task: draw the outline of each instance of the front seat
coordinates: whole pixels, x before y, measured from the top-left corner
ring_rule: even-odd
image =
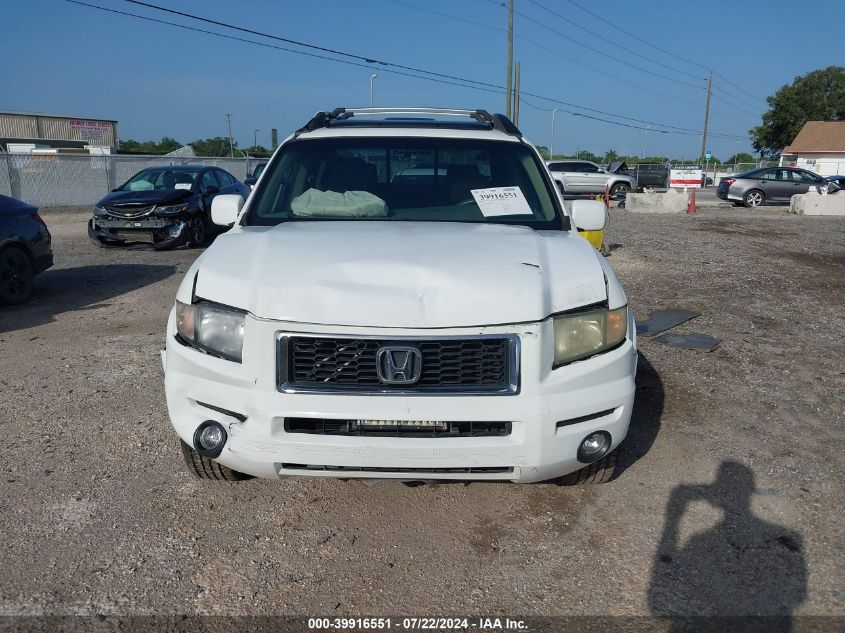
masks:
[[[370,164],[363,160],[349,157],[339,157],[328,161],[322,176],[322,185],[320,189],[326,191],[333,191],[341,193],[348,191],[371,191],[376,182],[376,166]]]

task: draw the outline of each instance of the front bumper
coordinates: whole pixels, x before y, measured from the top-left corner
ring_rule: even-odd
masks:
[[[196,427],[206,420],[216,420],[228,430],[228,441],[216,461],[237,471],[266,478],[294,475],[395,479],[504,480],[516,482],[535,482],[562,476],[585,466],[576,459],[577,448],[587,434],[601,429],[611,434],[613,449],[626,437],[634,398],[637,355],[634,340],[628,340],[612,351],[552,370],[551,321],[521,326],[458,329],[437,332],[443,336],[516,333],[521,337],[520,391],[513,395],[349,395],[279,392],[276,383],[277,362],[274,343],[277,332],[325,333],[326,328],[249,319],[245,333],[243,365],[204,354],[177,342],[173,335],[175,314],[171,313],[164,357],[167,404],[171,421],[180,438],[191,445]],[[458,421],[511,421],[511,435],[492,437],[419,438],[296,434],[285,431],[284,417],[352,419]],[[364,328],[335,328],[332,334],[348,336],[382,334]],[[421,331],[403,331],[401,336],[420,337]],[[629,332],[634,332],[633,318],[629,316]]]
[[[104,239],[119,242],[143,242],[159,244],[165,242],[179,243],[187,238],[188,231],[186,219],[180,217],[166,218],[152,216],[133,220],[129,219],[101,218],[95,217],[90,219],[88,223],[88,237],[93,240]]]

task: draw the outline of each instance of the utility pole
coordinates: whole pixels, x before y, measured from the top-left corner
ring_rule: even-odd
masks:
[[[513,110],[513,122],[517,127],[519,123],[520,97],[520,87],[521,65],[520,61],[515,63],[515,78],[514,93],[513,97],[514,101]]]
[[[514,0],[508,0],[508,36],[507,49],[508,53],[507,66],[506,101],[506,116],[511,119],[512,113],[511,107],[512,101],[513,69],[513,24]]]
[[[370,108],[374,107],[374,81],[377,77],[377,74],[373,73],[370,78]]]
[[[257,132],[261,130],[255,128],[254,133],[254,143],[253,148],[257,147]]]
[[[711,100],[713,73],[711,69],[708,80],[707,87],[706,101],[704,125],[703,131],[702,142],[699,160],[700,164],[704,164],[707,138],[709,120],[710,104]]]
[[[232,135],[231,124],[231,114],[227,112],[227,121],[228,133],[230,148],[230,157],[234,157],[234,152]]]
[[[552,110],[551,125],[551,133],[549,149],[549,160],[553,160],[553,148],[555,132],[555,116],[557,111],[559,111],[559,108],[555,108]]]

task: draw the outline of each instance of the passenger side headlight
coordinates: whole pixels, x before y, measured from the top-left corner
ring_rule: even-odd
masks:
[[[242,359],[243,338],[245,321],[245,313],[232,308],[207,304],[186,304],[176,301],[176,327],[178,336],[184,343],[215,356],[240,363]]]
[[[154,211],[154,213],[168,215],[175,215],[189,210],[190,206],[184,203],[179,204],[166,206],[157,206]]]
[[[613,310],[599,309],[559,316],[553,319],[554,331],[554,367],[591,356],[613,348],[625,339],[627,331],[627,305]]]

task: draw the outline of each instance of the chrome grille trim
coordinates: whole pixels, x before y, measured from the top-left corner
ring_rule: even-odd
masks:
[[[128,205],[124,206],[104,206],[103,208],[111,215],[116,217],[132,219],[144,216],[150,213],[154,210],[156,205],[147,205],[137,206]]]
[[[461,335],[433,336],[404,336],[323,334],[292,332],[278,332],[276,339],[277,390],[284,393],[304,393],[358,395],[368,395],[465,396],[482,396],[515,395],[520,391],[520,337],[515,334]],[[469,386],[444,386],[420,388],[413,385],[404,388],[374,387],[360,388],[340,387],[332,385],[320,386],[292,384],[288,377],[289,351],[289,339],[294,337],[311,338],[390,341],[399,344],[411,344],[415,342],[458,341],[466,341],[490,339],[504,339],[507,343],[507,375],[506,384],[499,388],[481,388]]]

